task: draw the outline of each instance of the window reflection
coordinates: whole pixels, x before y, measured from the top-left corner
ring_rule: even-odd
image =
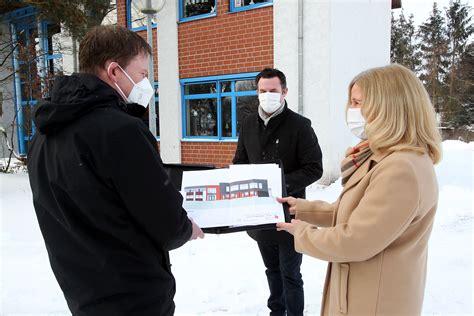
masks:
[[[236,91],[256,91],[257,89],[257,87],[255,83],[255,80],[238,80],[240,81],[236,81],[235,87]]]
[[[214,82],[210,83],[203,83],[187,85],[185,87],[185,94],[205,94],[216,93],[216,84],[217,83]]]
[[[213,13],[215,12],[215,0],[181,0],[183,3],[183,18],[186,18],[196,16]]]
[[[217,112],[216,99],[198,99],[196,100],[187,100],[186,102],[187,126],[186,131],[188,136],[217,136]]]
[[[222,137],[232,137],[232,98],[230,97],[224,97],[221,99],[222,123]]]
[[[130,26],[132,29],[135,28],[146,27],[147,25],[147,19],[146,15],[141,12],[140,11],[134,4],[134,1],[130,0],[128,0],[128,7],[130,11]],[[152,24],[156,24],[157,22],[156,15],[153,15],[152,20]]]
[[[261,3],[272,3],[272,0],[232,0],[230,1],[234,1],[234,7],[236,8],[243,7],[251,5],[253,5]]]
[[[241,96],[236,98],[237,100],[237,106],[236,110],[237,114],[237,133],[240,131],[241,125],[246,116],[252,113],[256,113],[258,110],[258,97],[256,96]]]

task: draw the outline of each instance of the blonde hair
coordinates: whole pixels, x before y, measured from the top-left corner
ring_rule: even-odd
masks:
[[[427,92],[422,83],[412,71],[398,64],[393,64],[387,66],[370,69],[359,74],[352,80],[349,86],[349,105],[351,101],[351,90],[355,83],[362,90],[362,106],[361,111],[367,122],[365,128],[371,149],[375,154],[386,151],[391,152],[405,150],[416,151],[422,153],[427,152],[435,165],[441,160],[442,153],[441,144],[441,137],[437,127],[435,112]]]

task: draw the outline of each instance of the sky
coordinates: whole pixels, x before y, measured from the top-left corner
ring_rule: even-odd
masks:
[[[406,17],[413,13],[414,17],[415,25],[417,26],[426,21],[430,15],[434,2],[438,3],[438,8],[442,11],[444,16],[445,9],[444,8],[449,6],[450,0],[440,0],[436,1],[428,0],[402,0],[402,8]],[[461,3],[466,4],[474,8],[474,0],[461,0]],[[394,11],[400,11],[399,9]]]

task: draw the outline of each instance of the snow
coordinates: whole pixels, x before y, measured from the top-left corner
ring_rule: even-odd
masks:
[[[444,141],[443,145],[444,153],[443,161],[436,167],[440,189],[439,206],[431,239],[428,266],[428,272],[423,315],[473,315],[472,267],[473,253],[473,163],[474,143],[465,143],[458,141]],[[205,239],[191,242],[179,249],[171,252],[172,267],[177,281],[176,306],[176,315],[267,315],[266,301],[268,292],[264,268],[258,249],[254,241],[243,232],[224,235],[206,235]],[[1,229],[0,266],[0,315],[10,316],[15,315],[70,315],[63,296],[51,270],[32,204],[27,174],[20,171],[12,174],[0,174],[0,225]],[[326,268],[325,262],[306,256],[303,260],[302,271],[305,284],[305,315],[318,315]],[[335,200],[341,190],[339,181],[328,187],[315,185],[308,189],[308,199]]]

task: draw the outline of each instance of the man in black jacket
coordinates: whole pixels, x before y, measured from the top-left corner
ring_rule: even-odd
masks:
[[[244,120],[241,127],[237,148],[233,162],[235,164],[257,163],[276,160],[282,160],[285,177],[287,195],[300,198],[305,198],[305,188],[320,178],[322,174],[322,155],[317,138],[311,126],[310,120],[290,110],[287,106],[285,98],[288,92],[285,75],[277,69],[267,68],[257,75],[256,80],[259,103],[258,112],[248,115]],[[271,311],[270,315],[303,315],[304,305],[304,297],[303,284],[300,268],[302,261],[302,254],[295,252],[293,236],[284,232],[273,230],[267,230],[249,231],[249,235],[257,241],[266,269],[266,273],[270,291],[268,306]]]
[[[28,166],[34,205],[53,271],[73,315],[101,316],[110,315],[172,315],[174,311],[175,280],[171,272],[168,251],[180,247],[189,240],[203,237],[202,230],[188,218],[182,207],[182,198],[165,173],[155,139],[141,119],[133,116],[143,114],[154,92],[147,78],[148,60],[151,50],[147,43],[137,34],[124,28],[115,26],[99,26],[88,33],[81,42],[79,51],[80,73],[56,78],[49,99],[40,101],[33,116],[37,131],[29,149]]]

